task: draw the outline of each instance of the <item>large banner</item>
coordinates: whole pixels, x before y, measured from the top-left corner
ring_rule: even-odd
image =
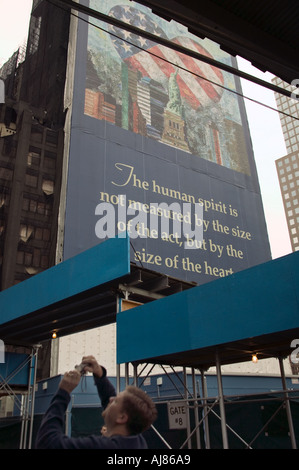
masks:
[[[186,55],[95,19],[85,17],[79,21],[70,143],[70,150],[65,222],[64,255],[65,259],[91,247],[107,238],[129,234],[131,241],[131,260],[137,264],[182,279],[204,283],[266,261],[271,258],[260,193],[248,127],[239,81],[233,75]],[[235,66],[235,59],[222,51],[218,45],[206,39],[202,40],[188,32],[185,27],[173,21],[169,22],[153,14],[148,8],[128,0],[90,0],[88,5],[96,10],[224,63]]]

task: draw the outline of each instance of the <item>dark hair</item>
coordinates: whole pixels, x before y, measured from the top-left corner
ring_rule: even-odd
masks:
[[[143,432],[150,427],[157,417],[157,410],[155,405],[150,397],[144,391],[137,387],[133,386],[128,386],[125,390],[126,392],[123,396],[123,410],[127,413],[128,417],[127,426],[130,434],[138,434]]]

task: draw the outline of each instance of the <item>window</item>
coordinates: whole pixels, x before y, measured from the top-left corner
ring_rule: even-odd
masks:
[[[53,194],[54,190],[54,182],[50,180],[43,179],[42,185],[42,189],[45,194],[48,195],[49,195]]]
[[[30,166],[39,166],[40,164],[40,153],[32,151],[31,150],[28,154],[27,159],[27,165]]]
[[[44,158],[44,168],[46,169],[55,170],[56,164],[56,154],[51,152],[47,152],[46,150]]]
[[[56,132],[51,130],[47,130],[46,139],[46,143],[56,146],[57,146],[58,142],[58,133]]]
[[[32,235],[33,237],[34,230],[33,226],[21,224],[20,229],[20,234],[19,232],[20,240],[23,241],[25,243],[27,243],[31,237]]]
[[[43,129],[41,126],[34,124],[36,125],[32,125],[31,130],[31,140],[38,144],[41,144],[43,140]],[[38,153],[38,150],[34,150],[37,151]]]
[[[41,21],[41,17],[36,18],[33,16],[31,16],[28,45],[29,45],[29,52],[30,54],[34,54],[38,49],[40,35]]]
[[[12,181],[13,175],[13,169],[10,168],[0,167],[0,179],[4,180],[5,181]]]
[[[34,174],[26,173],[25,178],[25,184],[28,186],[35,188],[37,188],[38,182],[38,176]]]

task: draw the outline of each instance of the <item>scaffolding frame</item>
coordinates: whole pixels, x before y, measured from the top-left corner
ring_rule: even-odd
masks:
[[[32,449],[32,443],[34,419],[35,393],[36,387],[36,378],[38,353],[41,346],[40,344],[36,345],[32,345],[30,354],[28,354],[27,358],[5,377],[0,374],[0,392],[4,395],[11,396],[14,400],[14,404],[20,413],[21,428],[20,433],[19,449]],[[27,391],[14,390],[13,386],[9,382],[24,368],[29,364],[29,370],[27,387]]]
[[[133,365],[133,375],[132,384],[141,387],[146,378],[149,377],[154,367],[158,364],[170,379],[180,395],[182,399],[160,400],[156,402],[160,404],[176,403],[185,404],[188,411],[187,416],[187,426],[186,428],[187,436],[184,442],[180,445],[179,449],[192,448],[191,439],[195,434],[196,438],[196,449],[201,449],[201,443],[199,430],[201,425],[203,426],[205,449],[211,449],[209,426],[208,418],[210,413],[214,415],[221,423],[221,433],[223,449],[229,449],[228,431],[235,435],[244,445],[245,449],[253,449],[252,445],[269,424],[275,417],[281,409],[285,408],[290,437],[291,449],[297,449],[297,445],[290,403],[290,399],[299,399],[299,391],[290,391],[287,387],[283,361],[283,357],[278,357],[282,387],[281,393],[282,397],[275,396],[278,392],[273,392],[273,398],[269,398],[270,392],[266,393],[267,397],[263,398],[259,397],[258,402],[273,400],[281,402],[279,407],[277,408],[255,436],[248,442],[226,422],[226,404],[244,404],[256,401],[252,395],[242,395],[232,396],[224,395],[222,380],[221,362],[218,354],[216,351],[215,359],[218,393],[217,397],[208,397],[205,376],[206,371],[202,369],[198,369],[201,377],[201,385],[202,393],[199,397],[196,388],[196,368],[192,367],[183,367],[183,376],[184,380],[182,380],[177,371],[172,365],[167,364],[179,380],[183,387],[184,394],[178,389],[168,373],[164,365],[160,364],[144,363],[125,363],[125,372],[124,376],[126,385],[130,384],[129,369],[129,365]],[[117,392],[120,392],[121,364],[117,364],[116,373]],[[170,445],[156,427],[152,425],[153,430],[166,446],[168,449],[172,449]],[[192,391],[187,387],[187,369],[191,369],[192,383]],[[192,430],[190,424],[190,411],[193,411],[195,424]],[[215,405],[219,406],[220,414],[216,413],[214,409]],[[149,365],[150,369],[145,375],[141,376]],[[142,366],[142,369],[138,372],[138,366]],[[199,419],[199,410],[201,410],[201,419]],[[241,400],[230,400],[238,398]]]
[[[27,446],[29,414],[31,415],[28,446],[31,447],[34,409],[37,355],[40,342],[46,340],[53,331],[62,336],[75,332],[101,326],[116,321],[118,328],[117,362],[134,364],[134,383],[137,383],[137,365],[147,362],[183,367],[186,375],[186,368],[206,369],[216,365],[218,391],[217,404],[219,404],[223,448],[228,448],[227,426],[225,408],[225,397],[223,391],[221,365],[248,360],[249,355],[257,351],[261,358],[275,357],[279,359],[285,405],[290,433],[292,448],[297,447],[282,358],[291,353],[291,340],[299,333],[298,318],[298,252],[215,281],[217,284],[208,283],[201,286],[196,286],[139,268],[135,269],[130,263],[130,243],[129,237],[109,240],[86,251],[29,279],[26,284],[20,283],[0,293],[2,313],[1,336],[4,341],[21,342],[25,330],[28,343],[32,346],[30,373],[27,392],[22,405],[22,430],[20,448]],[[133,300],[142,303],[142,298],[146,299],[146,304],[125,312],[120,309],[120,295],[127,297],[137,295]],[[194,409],[203,403],[205,407],[204,418],[210,411],[207,394],[203,392],[202,403],[194,401],[196,397],[185,390],[184,399],[189,407],[193,403]],[[159,348],[166,338],[159,337],[160,342],[152,342],[157,325],[162,332],[169,321],[174,321],[164,349]],[[248,316],[246,327],[234,329],[235,319],[239,317],[239,301],[246,305],[244,316],[253,311],[256,316]],[[230,305],[229,314],[225,319],[226,331],[214,329],[214,324],[220,317],[218,308],[223,305]],[[210,307],[209,322],[203,325],[198,324],[198,302],[203,310]],[[117,389],[120,383],[120,369],[117,365]],[[194,430],[190,430],[186,444],[190,447],[190,435]],[[205,420],[206,443],[208,441],[207,424]],[[231,303],[231,291],[235,294],[235,301]],[[201,327],[199,339],[194,333]],[[194,322],[192,330],[188,326],[188,321]],[[45,293],[41,286],[50,285]],[[98,269],[100,260],[105,269]],[[289,308],[283,311],[286,300]],[[128,364],[125,369],[129,381]],[[43,296],[37,296],[36,292],[43,292]],[[269,310],[272,314],[269,326]],[[217,292],[217,302],[213,303]]]

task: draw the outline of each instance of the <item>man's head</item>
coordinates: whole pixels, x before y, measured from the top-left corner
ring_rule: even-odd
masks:
[[[116,397],[111,398],[109,404],[103,413],[103,416],[109,432],[115,433],[116,428],[118,432],[123,429],[130,435],[138,434],[143,432],[150,427],[157,417],[157,410],[151,398],[142,390],[137,387],[132,386],[128,386],[124,391],[119,393]]]

